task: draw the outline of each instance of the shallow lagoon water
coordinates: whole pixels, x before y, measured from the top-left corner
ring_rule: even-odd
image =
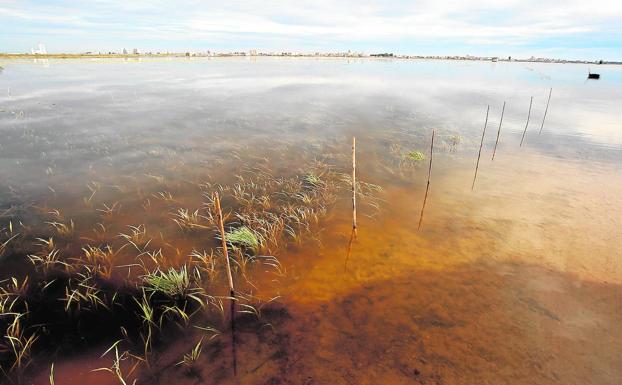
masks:
[[[57,209],[65,222],[74,221],[75,229],[64,250],[68,257],[97,237],[96,224],[103,222],[112,238],[130,225],[143,224],[173,266],[183,264],[193,249],[208,247],[212,232],[186,235],[172,221],[170,205],[155,202],[154,194],[166,191],[176,198],[173,207],[201,208],[203,183],[230,185],[260,169],[276,177],[303,175],[317,161],[338,172],[349,173],[351,136],[357,136],[357,174],[361,180],[383,187],[372,199],[361,198],[358,235],[347,258],[351,221],[349,190],[342,189],[312,232],[275,253],[286,272],[278,276],[258,268],[252,279],[259,297],[278,297],[278,307],[264,315],[267,326],[242,328],[238,337],[239,382],[252,384],[503,383],[548,384],[618,384],[622,379],[622,247],[619,243],[622,208],[622,110],[622,67],[598,66],[600,81],[586,81],[587,66],[558,64],[334,59],[220,58],[216,59],[4,61],[0,81],[0,228],[21,221],[33,233],[51,231],[42,217]],[[209,342],[192,376],[173,364],[200,339],[201,332],[170,329],[170,338],[158,348],[154,368],[140,370],[139,382],[233,383],[225,333]],[[56,383],[116,384],[110,373],[90,371],[110,364],[110,357],[99,357],[117,338],[112,336],[91,347],[34,354],[26,383],[48,383],[49,365],[54,360]],[[404,154],[415,149],[427,154],[432,128],[436,133],[432,179],[422,229],[417,229],[427,175],[427,163],[404,161]],[[2,278],[28,273],[28,259],[17,250],[3,257]],[[476,185],[471,186],[487,105],[491,108]],[[491,160],[503,100],[507,103],[495,161]],[[519,147],[531,95],[535,101],[523,147]],[[554,88],[547,117],[539,135],[549,88]],[[102,213],[116,203],[118,208],[109,218]],[[129,254],[119,265],[130,263]]]

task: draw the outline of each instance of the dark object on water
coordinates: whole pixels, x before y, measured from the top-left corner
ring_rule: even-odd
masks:
[[[589,72],[588,75],[588,79],[598,79],[600,78],[600,74],[594,73]]]

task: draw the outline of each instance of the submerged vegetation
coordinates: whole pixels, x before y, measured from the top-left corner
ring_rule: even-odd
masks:
[[[419,151],[408,151],[404,156],[406,159],[414,161],[422,161],[426,159],[426,155]]]
[[[30,261],[30,267],[0,281],[0,367],[4,379],[19,382],[33,362],[33,357],[64,350],[87,349],[94,344],[111,343],[104,356],[112,358],[112,365],[94,370],[109,373],[121,383],[130,384],[138,379],[153,376],[160,349],[154,348],[170,343],[166,330],[176,328],[189,335],[199,330],[203,335],[190,351],[177,359],[177,366],[191,372],[202,351],[213,337],[231,332],[227,318],[250,316],[261,324],[263,306],[278,306],[273,298],[262,299],[254,281],[266,272],[281,278],[287,271],[278,258],[293,243],[315,238],[321,219],[337,201],[340,194],[344,200],[352,184],[348,174],[338,172],[328,165],[314,161],[297,174],[275,177],[265,168],[246,169],[236,177],[236,182],[228,185],[207,181],[195,184],[201,201],[198,208],[178,208],[182,200],[174,197],[173,191],[159,190],[149,196],[128,216],[129,205],[96,203],[104,187],[89,182],[87,196],[81,201],[89,215],[77,220],[65,217],[60,209],[41,209],[40,226],[21,226],[18,234],[11,219],[0,231],[0,254],[5,260]],[[218,224],[213,192],[218,192],[223,198],[224,237],[231,250],[232,274],[236,282],[235,313],[228,317],[224,304],[229,297],[224,280],[225,256]],[[374,209],[378,209],[378,186],[357,180],[358,194]],[[121,220],[128,217],[137,222],[142,214],[145,223],[125,225]],[[154,219],[162,224],[158,227],[148,226]],[[54,381],[54,369],[51,365],[49,381]]]
[[[255,233],[245,226],[242,227],[232,230],[226,234],[226,240],[234,246],[240,246],[254,251],[257,250],[261,243]]]

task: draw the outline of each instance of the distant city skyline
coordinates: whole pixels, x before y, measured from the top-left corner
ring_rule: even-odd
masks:
[[[125,49],[132,53],[135,47],[141,52],[263,51],[268,52],[362,52],[369,53],[390,52],[409,55],[456,55],[534,57],[622,61],[622,2],[598,0],[590,2],[571,0],[564,1],[504,0],[497,1],[471,0],[459,2],[444,0],[429,1],[380,0],[340,1],[319,0],[304,6],[282,1],[252,0],[240,2],[135,0],[130,1],[102,0],[92,2],[5,0],[0,5],[0,52],[11,53],[29,52],[43,42],[48,53],[121,52]]]

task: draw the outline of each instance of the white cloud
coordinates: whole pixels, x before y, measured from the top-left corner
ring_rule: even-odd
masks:
[[[161,39],[169,42],[196,39],[212,39],[243,47],[246,40],[252,40],[255,46],[273,47],[286,41],[300,47],[281,47],[285,49],[315,47],[331,48],[336,46],[354,44],[371,46],[406,40],[411,42],[434,41],[438,39],[451,40],[453,44],[478,45],[511,45],[536,44],[546,39],[600,32],[603,37],[611,39],[622,36],[622,2],[602,0],[587,2],[580,0],[553,1],[485,0],[452,1],[440,0],[404,1],[355,0],[339,1],[319,0],[305,4],[277,0],[221,1],[197,1],[96,0],[87,2],[63,1],[45,3],[9,1],[0,6],[0,23],[4,20],[12,20],[14,24],[24,24],[15,33],[58,33],[60,29],[95,35],[99,38],[104,34],[127,40]]]

